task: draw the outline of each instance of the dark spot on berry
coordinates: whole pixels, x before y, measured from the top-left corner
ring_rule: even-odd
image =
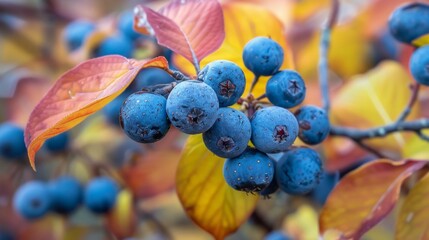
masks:
[[[310,122],[303,120],[299,122],[299,127],[304,130],[308,130],[311,129],[311,125]]]
[[[236,145],[233,139],[229,137],[222,137],[218,140],[217,145],[223,152],[230,152],[235,146]]]
[[[39,199],[33,199],[30,204],[32,204],[30,205],[34,208],[39,208],[41,205],[41,203]]]
[[[274,130],[274,141],[279,142],[277,143],[281,143],[285,141],[286,141],[286,139],[289,135],[288,130],[287,132],[287,127],[284,125],[277,125]]]
[[[199,124],[201,122],[204,115],[204,111],[202,109],[198,108],[192,108],[189,112],[187,116],[187,119],[190,124]]]
[[[296,80],[292,80],[290,81],[289,82],[288,91],[294,95],[299,94],[301,91],[301,89],[298,84]]]
[[[172,117],[172,121],[177,122],[179,120],[175,117]]]
[[[220,90],[220,94],[229,98],[230,97],[234,94],[236,87],[230,80],[226,80],[222,82],[219,85]]]

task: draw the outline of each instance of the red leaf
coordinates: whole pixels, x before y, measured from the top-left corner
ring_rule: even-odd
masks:
[[[426,162],[410,161],[395,162],[388,160],[379,160],[366,164],[344,177],[333,190],[321,212],[319,220],[320,232],[323,233],[330,229],[340,231],[343,235],[344,239],[360,239],[361,236],[379,222],[392,210],[398,199],[403,181],[412,174],[424,166]]]
[[[84,62],[62,75],[55,84],[33,110],[31,114],[25,130],[25,141],[31,166],[35,169],[35,165],[34,160],[36,152],[40,149],[45,140],[66,131],[80,123],[87,117],[100,109],[117,96],[129,85],[140,70],[146,67],[158,67],[167,69],[168,64],[164,57],[159,57],[149,61],[146,60],[138,61],[114,55],[92,59]]]
[[[136,30],[143,33],[147,33],[147,28],[155,34],[159,44],[164,46],[181,55],[194,64],[198,64],[205,57],[219,48],[223,41],[225,36],[223,15],[221,6],[217,0],[173,0],[170,4],[163,8],[158,13],[149,8],[144,6],[139,6],[140,11],[137,15],[136,19],[137,21]]]

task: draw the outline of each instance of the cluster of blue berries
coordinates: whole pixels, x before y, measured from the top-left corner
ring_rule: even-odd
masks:
[[[241,98],[244,92],[246,83],[244,72],[237,64],[226,60],[217,60],[206,65],[198,74],[196,79],[191,79],[181,76],[171,83],[145,88],[128,96],[123,103],[120,110],[120,124],[126,134],[132,139],[141,143],[153,143],[164,137],[172,125],[186,134],[202,134],[203,140],[207,148],[219,157],[226,158],[224,169],[225,180],[233,189],[249,192],[259,192],[263,195],[268,195],[280,188],[286,192],[294,194],[308,193],[317,185],[323,172],[322,162],[317,152],[309,148],[291,148],[297,136],[307,144],[319,144],[327,137],[330,127],[327,114],[323,109],[313,106],[305,106],[297,110],[294,114],[287,109],[295,107],[302,103],[305,97],[306,89],[304,81],[297,72],[290,70],[279,70],[283,62],[284,56],[282,47],[270,38],[258,37],[251,40],[244,48],[243,55],[244,65],[253,72],[256,80],[261,76],[272,76],[266,84],[266,96],[270,102],[262,102],[250,95],[245,99]],[[280,162],[273,161],[267,154],[284,152]],[[241,109],[231,106],[237,103],[243,104]],[[250,141],[254,147],[249,147]]]
[[[135,49],[143,35],[142,35],[133,30],[133,16],[132,12],[125,12],[120,15],[116,23],[116,33],[104,39],[99,44],[93,51],[93,56],[96,57],[115,54],[130,58],[134,55]],[[80,48],[84,43],[88,37],[96,31],[96,25],[92,22],[84,20],[78,20],[70,23],[66,26],[64,33],[64,37],[68,51],[74,51]]]
[[[88,209],[97,214],[101,214],[106,213],[111,210],[115,203],[117,195],[119,191],[119,187],[115,181],[107,177],[100,177],[92,179],[84,189],[81,184],[75,177],[69,176],[63,176],[48,183],[36,180],[28,182],[22,185],[16,192],[13,199],[13,204],[16,211],[23,217],[29,220],[37,219],[42,217],[50,211],[66,215],[72,214],[83,202]]]
[[[429,35],[429,4],[418,2],[414,2],[403,5],[395,10],[390,17],[389,22],[389,28],[391,33],[397,40],[410,45],[416,44],[421,38],[425,37],[427,38],[423,45],[416,49],[412,55],[409,64],[410,70],[415,80],[419,83],[423,85],[429,86],[429,47],[428,43]]]
[[[18,125],[10,122],[5,122],[0,125],[0,159],[3,159],[11,161],[17,160],[19,162],[26,163],[26,159],[27,151],[24,141],[24,129]],[[53,153],[57,153],[62,152],[66,150],[69,144],[69,132],[65,132],[49,139],[45,142],[44,147],[48,152]]]

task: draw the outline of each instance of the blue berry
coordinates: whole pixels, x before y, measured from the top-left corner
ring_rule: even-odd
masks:
[[[112,36],[108,37],[102,41],[98,47],[96,48],[94,53],[95,57],[99,57],[107,55],[120,55],[124,57],[128,58],[132,57],[134,49],[134,47],[133,42],[129,39],[122,35],[114,35],[116,36]]]
[[[159,68],[145,68],[147,69],[142,69],[138,74],[134,80],[132,84],[132,88],[136,91],[139,91],[146,87],[147,87],[159,84],[166,84],[174,82],[175,80],[172,76],[165,71]]]
[[[292,238],[288,235],[283,232],[284,231],[276,230],[278,231],[274,231],[265,236],[264,240],[292,240]]]
[[[46,139],[45,146],[47,149],[48,150],[52,152],[60,152],[66,150],[67,147],[69,143],[69,137],[70,139],[69,132],[64,132],[51,138],[47,140]]]
[[[276,180],[275,177],[273,178],[269,185],[265,188],[260,191],[259,194],[260,195],[264,197],[269,198],[271,194],[275,193],[279,188]],[[270,159],[273,165],[273,166],[274,171],[273,176],[276,176],[275,175],[277,162],[271,159]]]
[[[275,153],[287,150],[292,145],[298,134],[299,129],[297,120],[293,114],[287,110],[280,107],[272,106],[257,110],[251,119],[252,133],[251,140],[257,149],[266,153]]]
[[[0,157],[9,159],[13,159],[22,158],[26,153],[26,147],[24,141],[24,130],[19,126],[12,123],[7,122],[0,125]]]
[[[295,148],[284,153],[277,165],[276,170],[276,179],[281,190],[287,193],[300,195],[308,193],[317,187],[323,174],[323,169],[322,162],[317,152],[313,149],[300,147],[301,148]]]
[[[318,107],[310,105],[302,107],[295,112],[296,117],[299,125],[299,132],[298,137],[305,143],[312,145],[321,143],[328,135],[330,130],[330,126],[329,119],[325,111]]]
[[[132,40],[134,40],[138,39],[142,35],[135,31],[133,26],[134,24],[134,16],[132,11],[129,11],[122,13],[118,21],[118,29],[127,37]]]
[[[124,102],[129,95],[132,94],[132,91],[126,90],[119,95],[119,96],[114,99],[103,108],[102,111],[103,114],[109,123],[119,126],[119,120],[120,110]]]
[[[240,191],[251,192],[258,192],[265,188],[269,185],[272,180],[274,176],[274,166],[271,159],[264,153],[252,148],[247,148],[241,155],[235,158],[227,158],[224,164],[223,174],[226,181],[228,185],[235,189]]]
[[[288,70],[284,70],[277,73],[270,78],[267,83],[266,88],[266,94],[271,103],[275,104],[274,105],[286,108],[291,108],[296,106],[300,104],[304,100],[306,93],[306,89],[304,81],[298,73],[294,71]]]
[[[140,91],[132,94],[126,99],[121,108],[120,113],[120,124],[125,133],[132,139],[135,141],[143,143],[152,143],[157,141],[164,137],[170,128],[170,122],[168,119],[166,111],[166,100],[163,96],[159,95]]]
[[[201,72],[199,73],[198,78],[213,88],[217,95],[220,107],[224,107],[229,106],[235,104],[240,97],[243,93],[245,88],[246,83],[244,74],[241,68],[233,62],[225,60],[218,60],[212,62],[205,66]]]
[[[37,181],[32,181],[26,183],[19,188],[15,193],[13,201],[14,209],[23,217],[30,220],[39,218],[43,216],[50,210],[51,204],[51,200],[47,186],[43,182]]]
[[[246,149],[251,136],[251,126],[247,116],[243,113],[237,110],[230,108],[219,108],[217,115],[217,119],[214,125],[207,131],[203,133],[203,140],[208,149],[218,156],[225,158],[231,158],[236,157],[242,153]]]
[[[52,209],[56,212],[63,214],[69,214],[73,212],[78,207],[82,200],[83,190],[82,186],[77,179],[71,176],[62,176],[54,181],[49,183],[48,188],[51,199]]]
[[[95,213],[101,214],[109,212],[115,205],[117,196],[119,192],[119,187],[115,181],[110,178],[106,177],[100,177],[93,179],[88,183],[84,192],[84,203],[86,207]]]
[[[410,70],[415,80],[419,83],[423,85],[429,86],[429,45],[427,45],[417,49],[412,55],[410,59]]]
[[[429,5],[422,3],[417,2],[406,4],[396,9],[392,14],[389,19],[388,25],[393,36],[398,40],[405,43],[411,44],[413,41],[426,34],[429,34]]]
[[[325,202],[330,193],[338,182],[340,177],[340,175],[338,171],[334,173],[330,173],[324,172],[322,178],[321,176],[321,181],[319,185],[311,192],[311,196],[313,200],[323,206]]]
[[[277,72],[280,68],[283,62],[284,57],[284,53],[282,47],[278,43],[271,39],[266,37],[256,37],[248,42],[245,46],[243,50],[243,60],[246,67],[250,70],[257,76],[267,76],[272,75]]]
[[[82,21],[78,20],[80,21],[74,21],[67,25],[65,29],[64,36],[68,49],[71,51],[75,50],[82,46],[86,38],[95,30],[95,26],[93,23],[86,21]]]
[[[167,100],[166,110],[171,123],[177,128],[183,132],[189,134],[196,134],[205,132],[213,126],[217,118],[217,112],[219,108],[218,100],[215,91],[208,85],[199,81],[192,80],[179,83],[170,93]]]

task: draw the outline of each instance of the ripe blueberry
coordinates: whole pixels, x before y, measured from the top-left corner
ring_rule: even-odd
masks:
[[[296,111],[295,115],[297,119],[299,126],[299,132],[298,137],[305,143],[312,145],[321,143],[328,135],[330,130],[330,126],[329,119],[325,111],[321,108],[314,106],[308,105],[302,107]]]
[[[277,73],[270,78],[267,83],[266,88],[266,94],[271,103],[275,104],[274,105],[286,108],[291,108],[296,106],[302,102],[305,98],[306,90],[305,84],[302,78],[297,72],[289,70],[284,70]]]
[[[15,240],[16,238],[13,233],[8,230],[4,229],[1,229],[0,227],[0,240]]]
[[[51,204],[51,200],[47,186],[43,182],[37,181],[32,181],[26,183],[19,188],[15,193],[13,201],[14,209],[23,217],[30,220],[39,218],[43,216],[50,210]]]
[[[131,40],[135,40],[142,36],[142,35],[135,31],[133,27],[134,23],[134,16],[132,11],[128,11],[121,14],[121,15],[118,20],[117,26],[119,31],[124,35]]]
[[[390,31],[395,38],[400,41],[406,43],[411,44],[413,41],[426,34],[429,34],[429,5],[422,3],[416,2],[406,4],[396,9],[392,14],[389,19],[388,23]]]
[[[308,148],[300,147],[285,152],[278,162],[276,169],[276,179],[281,190],[287,193],[300,195],[308,193],[317,187],[323,174],[323,169],[322,162],[318,154],[315,150]]]
[[[120,113],[120,124],[126,134],[135,141],[143,143],[152,143],[157,141],[164,137],[170,128],[170,124],[166,112],[166,100],[163,96],[159,95],[140,91],[132,94],[126,99],[121,108]]]
[[[297,120],[293,114],[287,110],[281,107],[271,106],[272,107],[263,108],[256,111],[251,120],[252,133],[251,140],[257,149],[266,153],[275,153],[287,150],[292,145],[298,134],[299,129]]]
[[[422,47],[415,50],[410,59],[410,65],[409,63],[411,73],[417,82],[424,85],[429,86],[429,45],[427,45]]]
[[[86,207],[95,213],[99,213],[100,214],[109,212],[113,207],[115,205],[117,196],[119,192],[119,187],[115,181],[110,178],[106,177],[100,177],[93,179],[88,183],[84,192],[84,203]]]
[[[245,66],[250,70],[257,76],[268,76],[273,74],[277,72],[280,68],[283,62],[284,57],[284,53],[282,47],[278,43],[271,39],[266,37],[256,37],[249,41],[245,46],[243,50],[243,55],[242,55]]]
[[[73,212],[79,205],[82,201],[83,189],[81,185],[77,179],[71,176],[63,176],[48,184],[48,188],[51,199],[52,209],[56,212],[63,214],[69,214]]]
[[[64,32],[64,36],[68,49],[71,51],[75,50],[82,46],[82,45],[87,37],[95,30],[95,26],[93,23],[85,21],[74,21],[67,25]]]
[[[99,57],[107,55],[120,55],[124,57],[128,58],[132,57],[134,49],[134,46],[132,41],[126,37],[122,35],[114,35],[116,36],[112,36],[108,37],[101,42],[99,46],[95,49],[94,53],[95,57]]]
[[[219,102],[219,107],[224,107],[232,105],[237,102],[241,95],[243,94],[246,82],[244,74],[240,67],[234,63],[230,61],[224,60],[217,60],[219,61],[214,61],[205,66],[201,72],[199,73],[198,78],[213,88],[217,95]]]
[[[10,122],[7,122],[0,125],[0,157],[11,159],[15,159],[23,157],[26,153],[26,149],[24,141],[24,132],[22,128]]]
[[[269,185],[272,180],[274,176],[274,166],[271,159],[264,153],[252,148],[247,148],[242,154],[235,158],[229,158],[225,160],[223,172],[224,177],[228,185],[235,189],[240,191],[251,192],[258,192],[265,188]]]
[[[167,84],[175,81],[175,79],[169,74],[163,70],[159,68],[145,68],[147,69],[142,69],[138,74],[134,80],[132,84],[132,88],[136,91],[139,91],[146,87],[155,85],[160,84]]]
[[[183,132],[189,134],[196,134],[205,132],[214,124],[217,118],[217,112],[219,108],[218,100],[215,91],[208,85],[199,81],[192,80],[179,83],[170,93],[167,100],[166,108],[168,116],[174,126]]]
[[[231,158],[236,157],[242,153],[246,149],[251,136],[251,126],[247,116],[243,113],[237,110],[230,108],[219,108],[217,115],[217,119],[213,126],[207,131],[203,133],[203,140],[208,149],[218,156],[225,158]]]
[[[68,145],[70,136],[69,132],[64,132],[51,138],[47,140],[46,139],[45,145],[46,149],[52,152],[60,152],[66,150],[66,149]]]

